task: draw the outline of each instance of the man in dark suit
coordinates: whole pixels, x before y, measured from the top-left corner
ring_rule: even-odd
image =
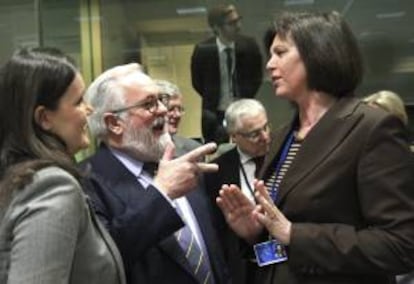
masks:
[[[174,143],[176,156],[180,156],[200,146],[200,143],[192,139],[184,137],[178,134],[178,129],[185,110],[183,104],[183,97],[181,92],[178,86],[169,81],[165,80],[155,80],[156,83],[160,89],[160,92],[169,96],[169,101],[166,118],[167,118],[168,130]]]
[[[220,189],[223,184],[236,184],[249,199],[254,203],[253,185],[253,181],[259,169],[264,156],[269,151],[270,141],[270,130],[266,110],[260,102],[254,99],[241,99],[231,104],[227,109],[225,115],[225,119],[228,133],[236,147],[224,153],[211,162],[219,164],[219,171],[212,173],[206,175],[206,182],[212,205],[215,210],[215,214],[216,225],[222,233],[220,235],[220,239],[225,249],[225,254],[228,261],[232,277],[235,283],[251,283],[249,276],[249,267],[257,265],[251,262],[250,257],[247,252],[241,251],[238,245],[237,237],[229,228],[220,209],[216,206],[215,201]]]
[[[208,15],[208,24],[213,31],[215,36],[208,39],[197,44],[194,49],[191,60],[191,69],[192,83],[194,88],[200,95],[202,99],[202,128],[203,136],[206,142],[215,141],[219,143],[226,142],[227,136],[222,125],[225,110],[232,101],[241,98],[251,98],[255,96],[257,91],[261,84],[263,72],[262,67],[262,58],[259,47],[253,38],[245,36],[239,34],[241,25],[241,17],[233,5],[218,5],[209,10]]]
[[[87,192],[92,200],[92,204],[97,214],[108,229],[118,246],[124,261],[128,283],[190,283],[228,283],[228,278],[221,250],[218,246],[216,233],[211,223],[207,200],[203,191],[197,190],[199,173],[217,170],[216,165],[197,162],[206,154],[215,149],[215,145],[211,143],[200,147],[176,159],[172,159],[174,151],[165,121],[169,98],[159,93],[159,89],[151,78],[142,72],[136,63],[113,68],[100,75],[87,90],[86,100],[95,109],[89,120],[91,132],[101,143],[95,155],[82,163],[89,178],[86,183]],[[160,162],[155,175],[154,162]],[[183,241],[188,241],[185,248]]]

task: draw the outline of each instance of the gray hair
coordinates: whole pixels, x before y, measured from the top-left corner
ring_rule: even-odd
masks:
[[[92,135],[101,140],[105,140],[108,132],[104,119],[104,114],[112,110],[124,107],[125,103],[125,95],[124,90],[119,81],[126,76],[136,72],[143,73],[140,65],[136,63],[131,64],[117,66],[106,71],[97,77],[92,83],[86,91],[85,96],[85,101],[93,107],[94,111],[88,118],[89,129]]]
[[[180,90],[178,86],[169,81],[165,80],[154,80],[156,84],[159,88],[160,89],[160,93],[168,94],[170,98],[178,97],[182,97],[182,95]]]
[[[230,104],[226,110],[225,115],[226,129],[229,134],[236,132],[240,126],[240,120],[245,116],[253,116],[263,112],[267,116],[266,110],[263,105],[258,100],[252,99],[240,99]]]

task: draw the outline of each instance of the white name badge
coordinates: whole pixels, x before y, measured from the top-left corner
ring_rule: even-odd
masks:
[[[258,266],[260,267],[276,263],[284,262],[288,259],[286,250],[285,246],[279,243],[275,239],[265,242],[256,244],[253,246]]]

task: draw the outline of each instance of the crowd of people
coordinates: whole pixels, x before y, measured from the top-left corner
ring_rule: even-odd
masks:
[[[196,45],[192,56],[191,69],[194,88],[203,99],[203,144],[179,135],[179,124],[185,112],[183,94],[174,82],[153,78],[137,63],[115,66],[103,72],[87,87],[73,60],[57,49],[43,47],[18,49],[0,69],[0,283],[77,283],[156,283],[214,284],[345,283],[409,283],[413,281],[414,259],[414,167],[407,131],[408,120],[403,101],[393,92],[385,90],[360,99],[355,92],[362,80],[362,60],[356,39],[343,17],[337,12],[303,13],[281,13],[265,34],[265,43],[269,56],[266,66],[275,96],[285,99],[294,106],[295,111],[290,123],[273,130],[264,105],[254,97],[262,80],[262,58],[257,43],[251,38],[239,35],[241,17],[233,5],[219,5],[209,11],[208,20],[215,36]],[[93,155],[79,163],[73,158],[76,153],[90,145],[90,134],[97,141],[97,149]],[[234,147],[213,159],[208,159],[222,142],[230,142]]]

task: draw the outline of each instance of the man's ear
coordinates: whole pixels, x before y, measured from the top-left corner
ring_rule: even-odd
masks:
[[[115,114],[110,113],[106,113],[105,115],[104,113],[104,121],[108,130],[114,134],[118,135],[122,134],[124,129],[123,122],[122,120],[118,118]]]
[[[38,125],[44,130],[50,131],[53,127],[53,123],[52,116],[51,117],[52,112],[45,107],[41,105],[40,105],[36,107],[34,111],[34,119],[37,125]]]

